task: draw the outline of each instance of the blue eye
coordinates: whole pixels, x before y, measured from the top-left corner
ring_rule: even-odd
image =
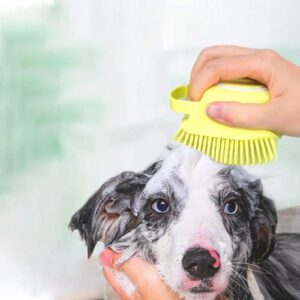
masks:
[[[239,207],[236,201],[232,200],[228,201],[224,206],[224,213],[228,215],[234,215],[238,212],[239,208]]]
[[[156,212],[162,214],[166,213],[168,212],[170,208],[169,204],[166,200],[162,199],[156,199],[158,200],[154,200],[154,202],[152,204],[152,209]]]

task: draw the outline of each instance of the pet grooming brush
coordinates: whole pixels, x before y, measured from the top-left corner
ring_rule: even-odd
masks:
[[[255,81],[244,79],[240,79],[242,80],[221,82],[210,88],[204,93],[200,101],[191,101],[187,100],[187,86],[176,87],[169,95],[171,108],[175,111],[185,114],[181,123],[181,127],[177,132],[175,136],[175,140],[186,145],[194,148],[207,155],[219,163],[233,165],[249,165],[265,163],[277,158],[276,145],[279,135],[271,131],[263,130],[253,130],[230,127],[219,123],[208,117],[205,111],[208,104],[214,102],[227,101],[244,103],[263,104],[269,101],[269,94],[267,88]]]

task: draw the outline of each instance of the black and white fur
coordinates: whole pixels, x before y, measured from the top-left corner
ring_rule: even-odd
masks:
[[[184,146],[175,146],[168,149],[166,154],[141,173],[124,172],[108,180],[100,188],[72,218],[70,225],[72,230],[77,229],[86,242],[89,257],[97,242],[102,241],[106,246],[118,251],[122,251],[123,255],[120,262],[124,261],[135,255],[139,255],[156,266],[167,285],[185,299],[214,299],[219,295],[234,299],[300,299],[300,234],[276,234],[277,215],[272,201],[264,196],[261,182],[240,167],[226,166],[218,164],[196,151]],[[213,249],[219,258],[219,265],[209,276],[195,277],[185,270],[183,258],[194,249]],[[157,203],[162,200],[168,204],[168,211],[162,213],[155,210]],[[230,215],[226,210],[229,204],[238,211]]]

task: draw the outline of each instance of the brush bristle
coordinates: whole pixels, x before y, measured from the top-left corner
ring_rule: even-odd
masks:
[[[276,139],[272,137],[268,138],[262,138],[250,140],[237,140],[221,138],[217,137],[205,136],[195,134],[191,134],[182,129],[177,132],[175,139],[176,141],[196,149],[210,157],[212,159],[222,164],[235,165],[251,165],[269,162],[277,158],[276,145]]]

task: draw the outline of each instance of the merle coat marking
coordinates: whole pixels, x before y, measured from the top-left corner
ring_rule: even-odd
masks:
[[[231,299],[256,299],[258,293],[266,299],[300,299],[300,234],[276,234],[277,215],[273,202],[264,195],[261,182],[241,168],[221,165],[210,160],[196,151],[183,146],[169,148],[165,155],[141,173],[124,172],[110,179],[102,185],[83,207],[74,214],[70,223],[71,230],[79,230],[81,236],[86,242],[89,257],[97,242],[102,241],[106,246],[123,253],[120,263],[135,255],[139,255],[151,263],[156,265],[162,277],[171,288],[185,299],[214,299],[219,295],[227,296]],[[197,268],[193,265],[193,270],[186,269],[182,262],[191,249],[199,249],[214,262],[219,260],[215,270],[211,265],[201,268],[203,257]],[[249,271],[254,275],[257,291],[249,279]],[[164,210],[157,211],[157,205]]]

